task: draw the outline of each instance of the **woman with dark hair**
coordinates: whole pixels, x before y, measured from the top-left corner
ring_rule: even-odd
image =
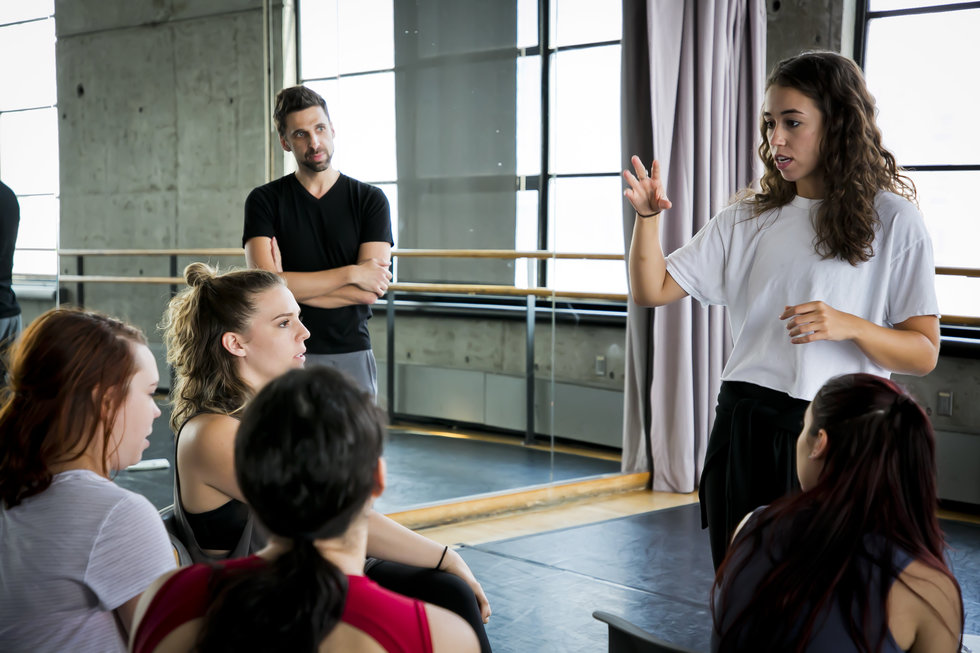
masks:
[[[270,533],[270,544],[255,556],[213,565],[197,564],[160,578],[146,593],[137,612],[132,649],[138,653],[231,650],[333,651],[476,652],[480,648],[474,631],[460,617],[444,609],[385,590],[363,575],[371,506],[384,489],[385,471],[381,456],[384,437],[383,418],[371,399],[339,371],[323,367],[289,372],[266,385],[244,411],[234,448],[236,480],[247,502]]]
[[[123,651],[139,594],[159,575],[175,567],[174,554],[159,514],[148,500],[111,482],[111,473],[139,462],[154,420],[160,413],[153,396],[159,379],[155,361],[140,331],[115,319],[79,310],[55,309],[44,313],[28,326],[11,350],[10,380],[0,411],[0,624],[0,650],[7,652]]]
[[[279,275],[258,269],[239,270],[218,274],[203,263],[193,263],[184,272],[189,287],[172,299],[163,320],[164,336],[175,377],[171,425],[177,436],[175,495],[175,513],[196,563],[254,554],[265,542],[255,529],[236,472],[234,449],[240,416],[252,397],[275,378],[304,364],[304,342],[310,335],[300,320],[299,306]],[[411,531],[372,509],[367,511],[367,575],[387,589],[456,611],[474,627],[484,651],[491,650],[483,625],[491,614],[486,595],[459,553]]]
[[[810,404],[795,450],[802,493],[780,499],[748,516],[734,539],[731,550],[719,570],[712,592],[713,632],[712,651],[908,651],[936,653],[959,651],[964,610],[959,586],[944,561],[944,544],[936,514],[935,443],[932,427],[922,408],[890,380],[862,373],[836,377],[823,386]]]
[[[891,372],[924,375],[936,367],[939,345],[939,325],[931,240],[916,206],[913,183],[901,174],[892,154],[884,148],[875,119],[875,103],[855,62],[832,52],[809,52],[780,62],[768,77],[760,127],[762,142],[758,151],[764,165],[759,192],[747,191],[712,219],[690,242],[665,258],[660,243],[660,213],[671,208],[656,160],[648,173],[637,156],[631,160],[636,172],[623,171],[629,187],[624,193],[637,211],[629,260],[631,293],[638,304],[660,306],[690,295],[702,303],[728,306],[734,346],[723,373],[714,426],[710,434],[700,486],[703,525],[708,525],[715,567],[721,562],[736,522],[749,511],[783,495],[795,485],[793,446],[807,404],[824,381],[840,373],[863,372],[886,376]]]

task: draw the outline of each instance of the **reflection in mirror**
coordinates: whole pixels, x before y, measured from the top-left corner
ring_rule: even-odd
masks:
[[[324,95],[337,133],[334,163],[345,174],[381,187],[389,199],[396,250],[545,250],[622,255],[619,111],[620,2],[514,0],[510,2],[301,0],[298,8],[300,81]],[[379,400],[393,418],[388,454],[391,483],[378,508],[388,512],[458,498],[617,472],[622,420],[622,350],[625,310],[621,299],[566,301],[547,296],[530,301],[534,316],[528,321],[526,293],[501,290],[491,294],[428,292],[417,284],[471,284],[624,295],[626,270],[622,261],[404,256],[394,257],[395,290],[376,305],[369,326],[379,369]],[[544,53],[539,46],[543,32],[551,46]]]

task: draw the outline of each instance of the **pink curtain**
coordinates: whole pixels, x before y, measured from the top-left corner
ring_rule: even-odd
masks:
[[[661,162],[673,208],[662,218],[662,241],[667,254],[686,243],[738,190],[750,184],[761,172],[756,151],[765,72],[765,0],[624,0],[623,51],[624,159],[636,151],[648,165],[653,156]],[[653,311],[630,304],[628,318],[623,463],[623,471],[653,471],[653,489],[678,492],[693,492],[699,481],[723,367],[732,346],[724,308],[706,307],[688,298]],[[628,203],[624,203],[624,236],[628,252],[635,217]]]

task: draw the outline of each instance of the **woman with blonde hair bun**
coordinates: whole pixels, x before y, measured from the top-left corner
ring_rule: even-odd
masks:
[[[162,323],[169,361],[175,373],[171,425],[176,435],[175,515],[185,530],[185,542],[197,561],[218,560],[257,552],[265,542],[251,516],[235,475],[235,438],[242,410],[263,387],[289,370],[302,368],[308,331],[300,321],[299,305],[278,275],[258,269],[235,270],[220,274],[203,263],[193,263],[184,270],[188,287],[171,300]],[[477,633],[484,651],[490,650],[483,625],[490,614],[489,604],[479,583],[458,553],[415,533],[372,509],[367,516],[367,575],[385,588],[448,608],[464,617]]]

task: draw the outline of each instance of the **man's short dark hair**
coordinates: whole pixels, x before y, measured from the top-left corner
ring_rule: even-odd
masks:
[[[274,115],[274,120],[276,128],[280,137],[285,137],[286,121],[288,114],[315,106],[319,106],[323,109],[329,121],[329,114],[325,100],[316,92],[304,86],[293,86],[282,90],[277,94]]]

